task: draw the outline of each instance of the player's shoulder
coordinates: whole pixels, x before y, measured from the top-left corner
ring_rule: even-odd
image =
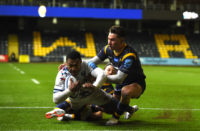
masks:
[[[113,50],[109,48],[109,45],[108,45],[104,46],[103,50],[104,48],[104,53],[107,54],[113,54]]]
[[[137,53],[132,47],[127,45],[123,52],[123,56],[122,60],[126,60],[124,59],[129,58],[136,59],[137,57]]]
[[[64,78],[71,75],[71,74],[68,69],[69,68],[65,67],[61,69],[58,73],[58,74],[60,77],[64,77]]]
[[[88,64],[88,61],[84,60],[82,60],[81,67],[81,68],[85,69],[83,68],[87,68]]]

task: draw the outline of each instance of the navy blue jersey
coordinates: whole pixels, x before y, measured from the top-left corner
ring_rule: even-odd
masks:
[[[129,75],[125,79],[122,84],[116,86],[117,88],[122,87],[129,84],[136,82],[140,84],[142,85],[140,86],[144,86],[143,89],[145,88],[144,82],[146,77],[143,72],[139,58],[135,50],[129,46],[127,45],[125,45],[125,46],[121,53],[117,54],[112,50],[110,49],[108,45],[105,45],[98,54],[98,56],[103,62],[107,57],[111,63],[112,63],[114,67],[123,72]]]
[[[102,87],[101,88],[101,89],[110,94],[113,94],[114,92],[114,88],[112,84],[108,83],[104,83]]]

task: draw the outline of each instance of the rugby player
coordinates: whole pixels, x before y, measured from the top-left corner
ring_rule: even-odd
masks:
[[[131,117],[131,115],[139,108],[136,108],[129,106],[130,100],[132,98],[139,98],[144,91],[146,86],[145,81],[146,77],[144,73],[140,62],[139,57],[134,49],[129,46],[125,41],[125,31],[123,27],[119,26],[113,26],[109,29],[108,40],[108,44],[101,49],[97,56],[96,56],[89,61],[93,61],[96,65],[102,62],[103,62],[107,57],[114,67],[118,69],[117,74],[107,76],[107,81],[112,83],[116,83],[116,88],[114,94],[114,96],[118,98],[120,100],[117,107],[117,111],[113,114],[113,118],[111,118],[108,122],[107,120],[107,125],[113,125],[118,124],[120,116],[125,112],[129,112],[125,114],[125,118],[127,119]]]
[[[102,114],[104,110],[105,111],[101,106],[99,109],[99,106],[92,104],[91,107],[94,112],[94,113],[93,117],[98,118],[102,118]],[[104,68],[104,71],[106,76],[116,74],[117,70],[110,64],[112,63],[108,63]],[[104,90],[106,93],[113,95],[114,91],[114,87],[113,87],[112,83],[109,83],[107,82],[103,84],[103,85],[100,89]],[[98,111],[99,110],[101,111]]]
[[[72,112],[76,114],[80,114],[80,111],[84,109],[89,104],[94,104],[99,106],[115,102],[116,100],[113,99],[113,97],[102,90],[100,88],[106,79],[106,75],[105,75],[103,70],[97,67],[96,66],[95,64],[91,62],[87,63],[86,61],[82,61],[80,53],[76,51],[71,51],[67,56],[65,67],[60,70],[57,75],[55,84],[54,89],[53,98],[53,102],[57,104],[56,108],[55,109],[51,111],[46,113],[46,118],[51,118],[55,116],[60,117],[64,116],[66,113],[66,111]],[[91,75],[97,79],[92,83],[94,84],[88,83],[87,82],[91,80],[88,80],[88,79],[90,75]],[[75,116],[73,114],[69,116],[73,119],[74,119]],[[85,115],[83,119],[87,118],[88,117],[85,112],[84,116]],[[90,115],[90,113],[87,114]]]

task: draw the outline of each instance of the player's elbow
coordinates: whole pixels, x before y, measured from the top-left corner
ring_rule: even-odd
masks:
[[[118,84],[122,84],[124,80],[126,77],[126,75],[122,75],[124,76],[118,74],[116,75],[112,75],[108,76],[108,82]]]
[[[54,98],[53,99],[53,103],[58,104],[58,100]]]
[[[93,84],[94,86],[98,88],[102,86],[103,84],[107,79],[106,73],[105,75],[104,72],[99,72],[98,76],[97,76],[96,80]]]
[[[54,94],[53,97],[53,103],[58,104],[59,104],[60,101],[59,100]]]

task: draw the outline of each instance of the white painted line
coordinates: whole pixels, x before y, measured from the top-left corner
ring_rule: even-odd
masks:
[[[139,108],[139,110],[166,110],[181,111],[200,111],[200,109],[196,108],[197,109],[190,109],[184,108],[186,109],[180,108]],[[53,108],[55,107],[0,107],[0,109],[46,109]]]
[[[0,109],[37,109],[50,108],[55,108],[53,107],[0,107]]]
[[[21,74],[25,74],[25,72],[24,71],[20,71]]]
[[[41,83],[37,80],[33,78],[34,79],[30,79],[36,84],[40,84]]]
[[[24,74],[26,73],[12,64],[8,64],[10,65],[16,70],[22,74]]]
[[[140,108],[138,109],[147,110],[173,110],[171,111],[175,110],[173,111],[179,111],[183,110],[184,111],[188,110],[195,111],[200,111],[200,109],[188,109],[174,108]]]

